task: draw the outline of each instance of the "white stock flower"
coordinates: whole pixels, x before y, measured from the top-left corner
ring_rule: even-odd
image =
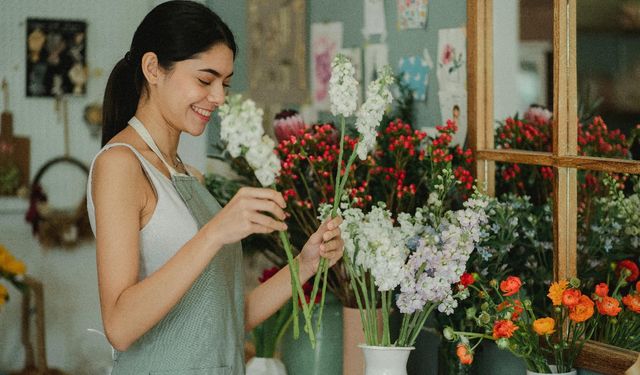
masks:
[[[275,182],[275,178],[279,175],[281,167],[280,161],[274,151],[275,143],[269,136],[265,135],[262,124],[263,110],[257,107],[255,103],[249,99],[243,101],[241,95],[235,95],[228,98],[227,102],[219,108],[221,132],[221,139],[226,142],[226,149],[232,157],[244,156],[247,161],[254,171],[256,177],[263,186],[269,186]]]
[[[386,66],[378,71],[378,78],[371,82],[367,90],[367,99],[357,112],[356,127],[360,135],[360,138],[357,151],[358,156],[361,160],[365,160],[369,152],[375,147],[376,143],[377,129],[384,114],[387,105],[391,103],[393,99],[389,87],[393,82],[393,78],[390,66]]]
[[[355,70],[349,59],[342,54],[338,54],[333,60],[331,66],[331,77],[329,81],[329,88],[328,92],[331,104],[331,111],[333,115],[341,115],[345,117],[351,116],[355,111],[357,106],[358,90],[358,81],[354,78]]]

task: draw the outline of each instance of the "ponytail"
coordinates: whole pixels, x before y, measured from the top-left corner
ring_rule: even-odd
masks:
[[[131,118],[135,114],[141,95],[147,86],[141,67],[142,56],[148,52],[155,52],[159,65],[168,72],[176,62],[186,60],[219,44],[223,44],[230,48],[235,59],[237,48],[232,31],[212,10],[197,2],[180,0],[176,0],[163,3],[155,7],[143,20],[135,31],[129,52],[116,65],[110,75],[105,92],[103,106],[103,127],[102,142],[103,146],[114,136],[124,129]]]
[[[103,106],[102,147],[112,138],[126,127],[128,122],[135,113],[140,97],[140,89],[137,87],[136,82],[134,69],[126,58],[122,58],[115,66],[109,77],[105,91]]]

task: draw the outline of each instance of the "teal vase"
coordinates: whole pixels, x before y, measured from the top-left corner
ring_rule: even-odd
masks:
[[[333,294],[328,293],[326,297],[321,327],[316,336],[316,348],[312,349],[309,339],[303,329],[304,325],[304,318],[300,315],[300,335],[298,339],[293,338],[293,326],[292,323],[282,339],[281,346],[282,361],[286,368],[287,374],[294,375],[342,375],[343,336],[342,317],[342,306]],[[318,309],[314,313],[314,322],[317,318]]]

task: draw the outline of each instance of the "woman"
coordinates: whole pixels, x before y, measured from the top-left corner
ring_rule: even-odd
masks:
[[[242,286],[242,256],[239,241],[251,234],[286,230],[283,196],[271,189],[243,188],[222,209],[203,187],[201,174],[181,161],[176,152],[181,132],[199,136],[203,133],[213,111],[222,104],[232,75],[236,48],[232,33],[217,15],[203,5],[186,1],[172,1],[158,6],[146,16],[134,34],[130,50],[112,71],[105,93],[103,147],[92,164],[88,187],[88,207],[97,245],[97,266],[102,317],[106,336],[116,351],[113,374],[243,374],[243,333],[259,324],[284,305],[291,296],[291,282],[288,266],[245,297]],[[298,257],[302,282],[310,279],[317,270],[320,256],[328,258],[333,265],[342,255],[341,218],[326,222],[311,236]]]

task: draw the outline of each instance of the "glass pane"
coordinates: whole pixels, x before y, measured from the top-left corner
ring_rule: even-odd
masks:
[[[526,281],[526,293],[532,301],[536,310],[540,311],[549,307],[549,301],[546,295],[549,284],[553,277],[553,219],[552,210],[553,172],[551,168],[509,163],[496,163],[496,196],[502,208],[490,210],[491,238],[497,242],[485,244],[485,250],[495,253],[487,263],[488,273],[498,280],[503,279],[509,275],[515,275]],[[516,235],[511,238],[509,230],[515,230]],[[499,239],[510,239],[504,243]]]
[[[552,86],[553,78],[552,74],[553,0],[525,0],[515,1],[509,0],[494,0],[494,38],[493,42],[494,86],[494,118],[496,122],[495,148],[551,152],[551,112],[546,108],[552,108],[553,94]]]
[[[577,2],[577,60],[579,116],[580,122],[578,138],[579,153],[583,155],[630,159],[640,159],[640,149],[635,141],[636,128],[640,122],[640,58],[640,1],[612,1],[582,0]]]
[[[637,307],[640,302],[640,296],[635,295],[640,250],[640,186],[638,178],[592,171],[579,171],[578,220],[578,274],[583,284],[583,293],[599,293],[615,299],[597,309],[596,313],[602,315],[603,311],[615,316],[601,316],[596,335],[597,340],[617,346],[640,351],[640,328],[637,323]],[[622,275],[623,269],[629,269],[629,274]],[[619,285],[621,278],[629,281]],[[596,300],[605,298],[593,296]]]

